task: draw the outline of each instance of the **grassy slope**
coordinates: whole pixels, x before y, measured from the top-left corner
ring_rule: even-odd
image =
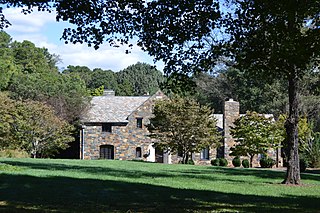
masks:
[[[125,212],[129,211],[136,212],[219,212],[233,211],[248,212],[293,212],[320,212],[320,174],[306,174],[302,175],[304,186],[287,186],[279,184],[285,176],[283,172],[253,169],[237,169],[213,167],[184,165],[170,165],[123,161],[101,161],[59,160],[35,159],[0,159],[2,163],[16,166],[17,167],[0,166],[0,212],[41,212],[45,211],[72,212]]]

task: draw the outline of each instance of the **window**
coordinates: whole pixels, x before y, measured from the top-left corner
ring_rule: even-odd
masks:
[[[100,148],[100,159],[114,159],[114,146],[112,145],[101,145]]]
[[[209,160],[209,147],[206,148],[201,150],[200,157],[201,160]]]
[[[141,158],[142,154],[141,147],[137,147],[136,150],[136,158]]]
[[[112,124],[108,123],[104,123],[103,125],[102,123],[102,132],[110,132],[111,134],[112,130]]]
[[[137,128],[142,128],[142,119],[144,118],[137,118]]]

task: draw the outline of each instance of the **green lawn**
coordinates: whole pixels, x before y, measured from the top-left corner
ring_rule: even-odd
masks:
[[[302,175],[303,181],[303,186],[288,186],[280,184],[285,174],[283,172],[258,169],[224,168],[207,166],[171,165],[126,161],[110,161],[100,160],[90,161],[68,160],[32,159],[0,159],[0,188],[0,212],[163,212],[167,213],[174,212],[320,212],[320,176],[319,171]]]

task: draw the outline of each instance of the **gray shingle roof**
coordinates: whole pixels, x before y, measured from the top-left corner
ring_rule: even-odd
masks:
[[[103,122],[128,122],[126,118],[149,98],[149,96],[141,96],[137,97],[129,96],[96,96],[98,97],[93,97],[90,103],[91,105],[90,109],[82,117],[82,122],[98,122],[96,123]]]

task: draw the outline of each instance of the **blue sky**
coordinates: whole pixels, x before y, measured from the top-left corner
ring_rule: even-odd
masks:
[[[49,52],[59,55],[62,61],[58,66],[61,68],[70,65],[88,66],[90,69],[99,68],[106,70],[110,69],[114,71],[119,71],[139,61],[148,63],[153,65],[153,59],[144,52],[138,47],[134,46],[131,54],[125,54],[125,47],[116,48],[110,47],[107,43],[101,46],[98,50],[94,50],[94,48],[90,48],[85,44],[65,44],[64,40],[60,40],[64,28],[70,26],[65,22],[55,22],[55,13],[40,12],[36,11],[28,15],[21,14],[21,9],[10,8],[2,10],[6,17],[13,25],[4,30],[12,36],[13,40],[21,41],[28,40],[34,43],[39,47],[44,47],[48,48]],[[163,70],[163,63],[156,63],[158,70]]]

